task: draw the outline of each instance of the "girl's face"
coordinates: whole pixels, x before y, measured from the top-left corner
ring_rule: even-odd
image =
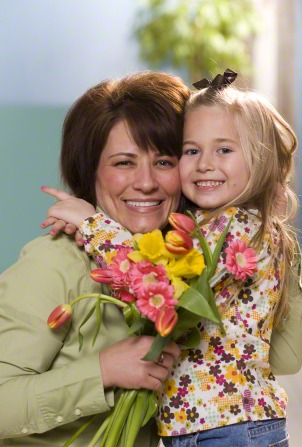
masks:
[[[232,116],[227,110],[217,106],[202,106],[186,113],[184,131],[183,154],[180,161],[180,175],[183,193],[190,200],[201,208],[206,209],[212,209],[222,206],[236,198],[245,188],[249,179],[249,175],[238,133],[235,127]]]

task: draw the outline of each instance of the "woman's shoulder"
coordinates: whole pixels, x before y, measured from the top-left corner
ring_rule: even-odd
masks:
[[[55,238],[50,235],[43,235],[27,243],[21,250],[19,259],[21,260],[25,258],[30,259],[34,259],[36,264],[40,262],[46,265],[54,264],[57,266],[67,267],[65,266],[71,264],[76,268],[77,264],[81,268],[91,271],[91,265],[95,268],[92,259],[88,257],[83,248],[76,245],[75,240],[65,234],[61,234]]]

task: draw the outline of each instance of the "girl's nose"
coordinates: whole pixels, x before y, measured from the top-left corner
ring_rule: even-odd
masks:
[[[197,170],[203,172],[209,171],[213,171],[215,169],[214,162],[213,158],[211,154],[201,153],[199,156],[197,164]]]

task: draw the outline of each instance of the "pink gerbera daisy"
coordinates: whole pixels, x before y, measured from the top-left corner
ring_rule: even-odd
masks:
[[[131,267],[131,261],[128,259],[127,254],[134,250],[128,247],[120,247],[116,255],[112,258],[112,262],[108,267],[110,270],[114,281],[123,281],[128,282],[128,277],[129,271]]]
[[[143,294],[138,296],[136,304],[141,314],[145,316],[149,319],[154,322],[159,311],[163,306],[168,307],[173,307],[179,302],[173,298],[174,291],[174,287],[163,282],[157,282],[149,285],[145,290]]]
[[[129,272],[129,282],[132,289],[139,295],[144,293],[148,288],[150,284],[154,284],[158,282],[169,284],[169,280],[167,277],[167,273],[165,269],[161,264],[155,266],[149,261],[147,260],[132,264],[131,268]]]
[[[240,279],[245,282],[247,276],[252,277],[257,270],[257,259],[255,250],[251,248],[247,248],[246,243],[237,239],[236,238],[229,246],[225,251],[227,255],[226,258],[226,268],[228,272],[234,274],[236,279]]]

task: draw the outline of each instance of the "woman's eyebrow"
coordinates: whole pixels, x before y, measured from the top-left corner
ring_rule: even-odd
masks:
[[[108,159],[118,156],[125,156],[133,158],[137,157],[137,154],[126,152],[120,152],[113,154],[108,157]]]

